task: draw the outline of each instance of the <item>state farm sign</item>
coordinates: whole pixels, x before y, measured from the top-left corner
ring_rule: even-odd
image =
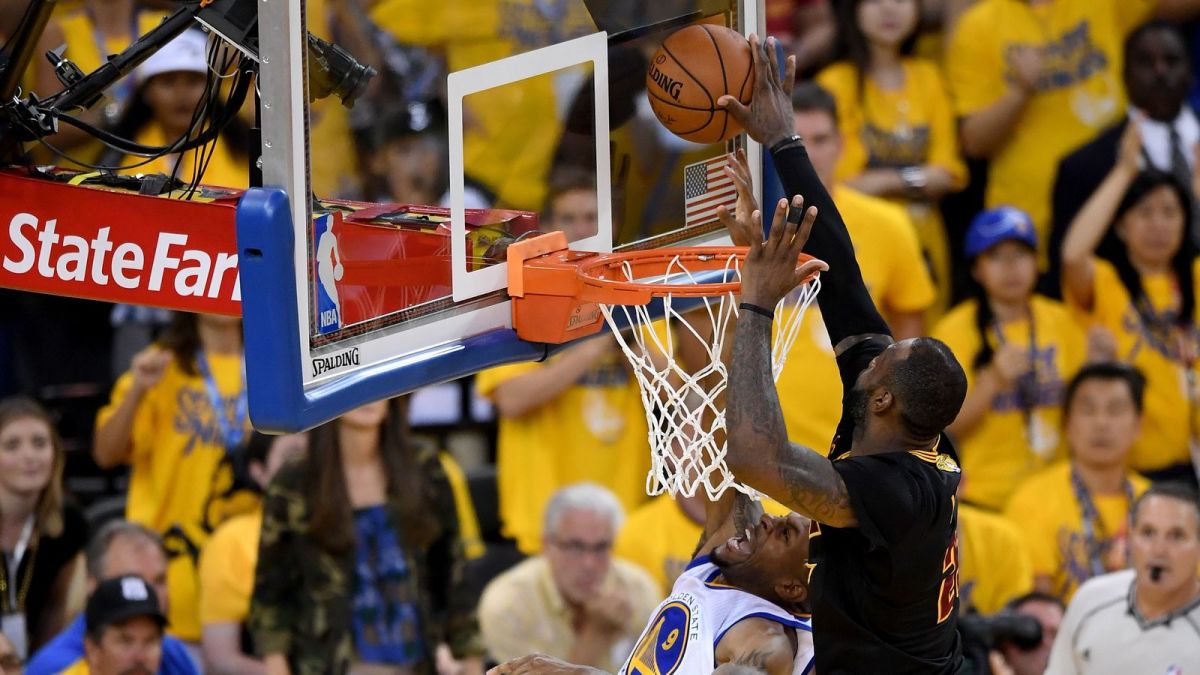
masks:
[[[241,295],[237,267],[234,201],[208,203],[188,202],[75,186],[0,172],[0,286],[38,292],[199,312],[239,315]]]

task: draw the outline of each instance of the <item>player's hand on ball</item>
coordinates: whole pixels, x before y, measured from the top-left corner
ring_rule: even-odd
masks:
[[[131,366],[134,389],[143,392],[151,388],[160,381],[172,357],[171,352],[155,345],[151,345],[134,356]]]
[[[591,668],[568,663],[564,661],[548,656],[539,654],[535,654],[515,659],[490,669],[486,675],[588,675],[598,672]]]
[[[782,298],[816,272],[827,270],[828,266],[820,260],[809,260],[798,266],[798,259],[811,231],[817,215],[816,207],[804,208],[804,199],[798,195],[793,197],[790,218],[787,201],[781,199],[776,206],[770,232],[765,242],[752,241],[741,273],[742,283],[742,300],[765,309],[773,309]]]
[[[764,42],[755,34],[749,38],[755,76],[755,83],[750,104],[745,106],[733,96],[725,95],[718,98],[717,105],[724,109],[738,121],[753,139],[769,147],[794,134],[794,121],[791,98],[796,68],[795,55],[787,57],[782,73],[776,54],[776,40],[770,37]]]
[[[750,170],[745,151],[739,148],[723,170],[733,181],[737,191],[737,199],[733,213],[724,204],[718,208],[718,220],[727,228],[734,244],[740,246],[749,246],[753,240],[762,241],[761,214],[754,194]],[[758,221],[754,220],[758,213]]]

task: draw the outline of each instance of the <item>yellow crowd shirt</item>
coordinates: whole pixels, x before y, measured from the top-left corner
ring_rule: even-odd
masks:
[[[1185,337],[1176,326],[1167,337],[1149,329],[1139,314],[1113,266],[1105,260],[1094,259],[1093,307],[1088,319],[1110,331],[1117,338],[1118,358],[1137,367],[1146,378],[1142,432],[1130,455],[1130,466],[1137,471],[1148,472],[1190,462],[1189,444],[1194,429],[1200,429],[1200,415],[1197,410],[1196,395],[1189,385],[1188,371],[1179,353],[1178,343]],[[1178,313],[1179,297],[1173,275],[1142,276],[1143,289],[1156,315],[1170,324]],[[1200,292],[1200,258],[1194,265],[1195,283]],[[1193,320],[1190,338],[1195,345],[1200,337]],[[1200,373],[1200,364],[1193,363],[1192,374]]]
[[[231,153],[222,139],[218,138],[206,164],[201,184],[218,187],[239,188],[249,187],[249,167],[247,158],[238,157]],[[203,161],[203,148],[186,151],[177,171],[175,167],[179,154],[159,157],[145,164],[141,164],[146,158],[131,156],[123,157],[120,166],[141,165],[121,171],[128,174],[144,174],[161,173],[169,176],[174,172],[175,177],[186,185],[192,181],[198,157]],[[167,146],[177,139],[168,138],[157,123],[151,122],[137,134],[135,141],[140,144],[154,146]]]
[[[465,98],[464,162],[471,175],[496,193],[498,206],[539,210],[545,198],[544,180],[563,128],[558,112],[570,104],[570,93],[587,78],[582,68],[572,68],[475,93]],[[582,2],[562,0],[448,0],[432,3],[421,0],[382,0],[371,7],[371,19],[403,44],[424,46],[444,53],[449,71],[454,72],[592,33],[597,30]]]
[[[628,513],[644,502],[650,460],[647,422],[639,388],[622,353],[614,350],[555,399],[521,417],[500,419],[497,446],[499,508],[505,535],[515,539],[523,552],[534,553],[540,550],[543,510],[551,495],[560,488],[579,481],[593,481],[613,491]],[[481,395],[492,397],[501,383],[544,367],[536,362],[497,367],[480,373],[475,383]]]
[[[254,583],[258,549],[263,517],[260,510],[232,518],[220,527],[205,546],[201,556],[198,573],[201,592],[199,598],[199,620],[201,625],[228,623],[243,624],[248,616]]]
[[[954,438],[963,471],[962,500],[993,510],[1001,510],[1020,481],[1052,461],[1065,456],[1065,446],[1061,438],[1061,403],[1066,384],[1086,359],[1086,337],[1071,312],[1061,303],[1035,294],[1030,301],[1033,326],[1025,319],[1005,324],[1000,329],[1004,344],[1018,345],[1028,350],[1037,376],[1037,386],[1028,415],[1023,409],[1016,384],[994,395],[987,411],[969,432]],[[975,386],[976,376],[972,365],[982,346],[975,320],[977,301],[969,300],[957,306],[938,323],[931,334],[948,345],[966,371],[969,391]],[[993,328],[987,337],[993,349],[999,348],[1001,342]],[[1036,337],[1036,349],[1030,349],[1030,336]]]
[[[198,554],[215,528],[230,517],[256,509],[259,500],[243,491],[228,494],[231,474],[218,415],[223,415],[228,425],[234,418],[238,395],[242,388],[241,356],[210,354],[207,359],[220,397],[220,410],[215,412],[202,376],[188,376],[172,358],[159,382],[146,392],[136,412],[131,435],[130,474],[125,517],[162,533],[171,555],[168,569],[169,631],[183,640],[200,639],[196,566],[192,553]],[[98,412],[97,426],[105,422],[130,392],[133,376],[127,372],[117,381],[110,404]]]
[[[1126,100],[1122,82],[1123,41],[1128,33],[1151,15],[1155,0],[1057,0],[1035,5],[1024,0],[981,0],[964,12],[949,43],[946,60],[947,76],[958,116],[966,117],[997,102],[1015,80],[1005,56],[1016,47],[1028,46],[1045,50],[1043,71],[1008,141],[991,157],[986,197],[987,206],[1013,205],[1027,212],[1035,224],[1044,259],[1050,224],[1050,198],[1058,163],[1067,154],[1124,115]]]
[[[1125,494],[1089,495],[1100,518],[1091,526],[1094,555],[1089,555],[1088,533],[1083,514],[1084,509],[1072,485],[1071,462],[1064,460],[1047,468],[1023,482],[1014,493],[1004,513],[1022,532],[1029,549],[1034,576],[1048,576],[1051,580],[1051,593],[1067,603],[1080,584],[1094,576],[1091,560],[1098,559],[1108,568],[1116,546],[1121,546],[1127,533],[1129,501]],[[1149,488],[1149,480],[1131,472],[1127,476],[1134,498]]]
[[[703,531],[703,524],[692,520],[672,497],[664,494],[655,497],[630,514],[626,519],[615,541],[614,555],[638,565],[652,576],[662,589],[670,589],[678,576],[691,560]]]
[[[1032,562],[1021,531],[1005,517],[960,502],[958,512],[959,580],[961,612],[972,608],[982,614],[991,614],[1000,610],[1010,601],[1031,591],[1033,586]]]
[[[918,312],[926,310],[934,301],[935,291],[926,267],[921,261],[918,242],[911,223],[903,210],[889,203],[838,184],[832,189],[832,196],[846,224],[854,244],[856,257],[868,289],[877,305],[894,312]],[[777,383],[777,388],[790,440],[823,453],[828,448],[841,415],[842,386],[831,343],[818,307],[815,302],[809,309]]]
[[[60,674],[61,675],[90,675],[90,668],[85,658],[81,658]]]
[[[953,176],[958,186],[965,185],[967,172],[959,153],[954,112],[940,71],[934,62],[918,58],[906,58],[903,62],[905,86],[897,91],[884,90],[868,77],[859,86],[859,69],[851,62],[839,62],[823,70],[817,77],[818,82],[833,94],[838,104],[839,125],[844,139],[844,148],[837,167],[837,180],[848,180],[870,169],[933,165],[943,168]],[[939,292],[938,313],[944,312],[949,300],[951,258],[947,236],[937,204],[898,198],[892,201],[908,210]]]

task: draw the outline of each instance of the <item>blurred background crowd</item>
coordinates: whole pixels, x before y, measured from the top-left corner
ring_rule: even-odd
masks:
[[[306,434],[271,438],[250,431],[245,408],[240,321],[0,290],[0,591],[4,616],[0,668],[30,672],[328,672],[332,662],[366,673],[479,673],[484,663],[538,651],[611,670],[621,667],[645,621],[693,555],[705,514],[698,498],[646,497],[647,420],[636,382],[611,337],[582,342],[544,362],[508,366],[362,408]],[[1028,614],[1042,627],[1040,640],[986,620],[967,624],[980,672],[1043,673],[1068,606],[1086,581],[1113,574],[1154,575],[1161,617],[1194,612],[1200,597],[1200,508],[1194,491],[1200,454],[1200,328],[1197,323],[1200,163],[1199,2],[1192,0],[765,0],[767,28],[800,63],[793,99],[796,128],[849,226],[866,283],[898,337],[933,335],[949,344],[969,374],[969,397],[950,431],[963,465],[958,543],[961,612],[984,617]],[[354,109],[326,100],[313,105],[313,191],[323,196],[417,204],[443,204],[447,186],[445,73],[596,30],[576,0],[307,0],[308,24],[381,72]],[[565,119],[573,98],[552,88],[532,88],[505,105],[469,108],[470,133],[511,145],[520,167],[468,160],[469,205],[540,211],[543,228],[586,233],[597,221],[595,177],[574,157]],[[187,131],[206,82],[205,38],[186,33],[121,82],[90,119],[146,145],[162,145]],[[820,452],[829,446],[843,396],[829,340],[812,308],[778,385],[791,439]],[[174,3],[164,0],[61,0],[38,53],[63,45],[86,73],[154,25]],[[227,127],[212,153],[165,157],[130,171],[190,174],[201,162],[207,184],[245,187],[250,116]],[[34,149],[39,162],[128,164],[68,126],[49,141],[70,160]],[[62,87],[40,58],[25,78],[28,88],[47,95]],[[25,0],[0,0],[0,37],[10,34],[24,10]],[[620,226],[644,233],[653,208],[641,203],[623,209]],[[1200,635],[1178,632],[1175,639],[1200,663]],[[548,114],[556,134],[528,134]],[[530,121],[520,130],[505,122],[524,109]],[[1159,500],[1130,508],[1154,484]]]

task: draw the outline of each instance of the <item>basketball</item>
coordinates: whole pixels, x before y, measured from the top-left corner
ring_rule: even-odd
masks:
[[[724,110],[717,106],[717,99],[729,93],[744,104],[749,104],[755,79],[749,42],[742,34],[723,26],[707,24],[695,24],[679,30],[667,37],[652,58],[647,74],[647,89],[650,104],[658,120],[669,130],[684,139],[697,143],[710,144],[726,141],[742,131],[742,127]]]

